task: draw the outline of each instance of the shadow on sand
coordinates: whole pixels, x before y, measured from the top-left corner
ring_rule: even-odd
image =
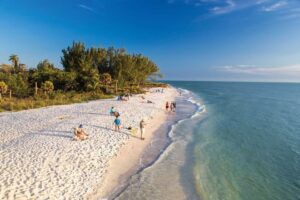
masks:
[[[128,137],[137,138],[135,139],[139,139],[141,138],[136,136],[123,131],[120,131],[118,132],[113,129],[108,128],[106,127],[100,126],[96,125],[98,126],[94,125],[90,125],[88,126],[92,126],[96,128],[103,129],[111,131],[115,131],[117,133],[121,133],[127,135]]]

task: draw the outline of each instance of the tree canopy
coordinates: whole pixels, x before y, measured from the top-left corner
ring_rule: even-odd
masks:
[[[8,58],[12,65],[6,64],[0,65],[0,80],[6,85],[8,89],[12,90],[14,96],[19,97],[24,97],[33,94],[35,85],[42,89],[46,94],[54,90],[71,91],[71,90],[80,91],[101,91],[106,92],[109,85],[117,82],[119,87],[134,85],[139,85],[154,77],[160,76],[159,69],[155,63],[147,57],[140,54],[128,54],[125,49],[121,48],[117,49],[113,47],[105,48],[97,47],[86,48],[84,44],[80,42],[73,42],[72,45],[62,50],[61,62],[64,69],[57,68],[51,62],[46,59],[42,61],[34,68],[27,70],[25,65],[20,63],[19,57],[14,53]]]
[[[86,84],[93,84],[98,81],[100,75],[106,73],[110,75],[113,80],[118,80],[119,84],[123,86],[130,83],[133,84],[141,84],[145,82],[150,76],[160,76],[159,69],[156,64],[147,57],[140,54],[128,54],[124,48],[116,49],[114,47],[104,48],[85,48],[84,44],[79,42],[78,43],[74,42],[71,47],[62,50],[63,54],[61,61],[63,65],[65,71],[70,72],[76,72],[78,76],[78,79],[84,80],[84,83],[79,80],[77,82],[79,83],[79,87],[85,88]]]

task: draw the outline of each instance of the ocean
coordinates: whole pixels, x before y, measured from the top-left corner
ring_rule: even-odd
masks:
[[[130,183],[127,188],[118,195],[115,199],[147,199],[151,200],[184,199],[219,200],[300,200],[300,84],[284,83],[249,83],[227,82],[186,82],[174,81],[168,83],[180,90],[182,94],[179,99],[178,114],[180,120],[173,125],[168,135],[170,142],[153,163],[131,177]],[[183,106],[193,104],[196,109],[187,109]],[[185,115],[183,119],[180,110],[184,110]],[[190,110],[190,115],[185,114]]]

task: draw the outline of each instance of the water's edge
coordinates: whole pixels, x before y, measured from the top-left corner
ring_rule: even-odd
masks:
[[[108,194],[108,199],[116,199],[130,186],[132,177],[142,173],[143,171],[152,166],[157,162],[164,153],[168,147],[172,144],[172,139],[170,134],[175,127],[180,123],[185,120],[192,118],[197,112],[199,108],[196,103],[190,101],[191,96],[180,96],[175,99],[178,106],[185,104],[193,108],[187,115],[178,116],[180,115],[169,115],[163,124],[153,133],[154,135],[152,141],[156,142],[154,146],[152,143],[147,146],[142,154],[143,164],[135,166],[120,178],[120,182],[118,187]]]

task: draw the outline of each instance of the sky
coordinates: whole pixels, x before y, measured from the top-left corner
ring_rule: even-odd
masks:
[[[147,56],[157,64],[164,75],[164,79],[171,80],[248,81],[269,81],[300,82],[300,0],[295,0],[0,0],[0,64],[9,63],[8,59],[11,54],[18,54],[21,63],[34,68],[42,59],[48,59],[58,67],[62,67],[60,60],[62,54],[61,50],[71,45],[73,41],[80,41],[85,43],[87,47],[109,47],[126,48],[129,53],[140,53]]]

